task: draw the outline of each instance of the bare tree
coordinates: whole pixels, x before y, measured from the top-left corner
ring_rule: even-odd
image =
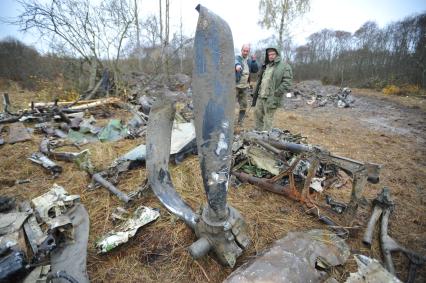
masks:
[[[156,46],[161,44],[161,38],[160,29],[159,25],[160,25],[158,18],[154,15],[149,15],[151,16],[146,17],[145,22],[144,20],[141,24],[144,37],[149,47],[152,48],[156,47]]]
[[[283,39],[285,34],[289,35],[288,29],[290,25],[298,16],[302,15],[307,12],[310,8],[310,0],[260,0],[259,5],[259,11],[261,18],[259,22],[260,26],[269,29],[275,30],[278,34],[278,44],[280,49],[284,48],[283,47]]]
[[[109,0],[103,1],[100,5],[95,6],[88,0],[52,0],[47,3],[43,3],[36,0],[18,0],[18,3],[23,7],[23,12],[12,22],[20,27],[22,31],[28,31],[36,30],[42,37],[55,43],[56,41],[62,47],[72,56],[80,57],[91,66],[92,72],[92,82],[98,66],[103,68],[103,59],[111,60],[113,70],[117,75],[118,67],[118,61],[121,57],[121,53],[124,42],[127,38],[131,24],[135,18],[134,7],[130,3],[125,0]],[[89,85],[93,88],[93,82]]]
[[[159,0],[159,16],[160,30],[161,52],[161,63],[162,71],[167,74],[167,78],[169,78],[169,52],[169,45],[170,37],[169,39],[170,23],[169,13],[170,7],[169,0],[165,0],[164,23],[163,22],[163,3],[162,5],[163,0]]]
[[[135,20],[134,6],[133,8],[127,0],[109,0],[101,3],[99,11],[96,18],[100,19],[96,22],[99,32],[99,40],[103,48],[106,52],[106,55],[110,66],[113,72],[116,89],[118,93],[119,84],[121,80],[120,76],[119,63],[122,53],[124,42],[129,34],[131,27]]]

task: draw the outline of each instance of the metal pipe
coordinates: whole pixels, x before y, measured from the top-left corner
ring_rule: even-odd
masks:
[[[243,172],[232,172],[235,176],[243,182],[247,182],[251,184],[275,193],[283,195],[287,197],[296,201],[300,201],[300,197],[292,194],[290,188],[287,186],[282,186],[275,183],[269,182],[265,179],[254,177],[250,175]]]
[[[212,247],[212,246],[208,240],[206,238],[202,237],[203,238],[200,238],[195,242],[188,248],[189,252],[194,259],[196,259],[200,258],[204,256],[209,252]]]
[[[101,185],[115,195],[121,200],[126,203],[129,203],[131,199],[130,200],[129,196],[118,189],[112,184],[103,178],[99,173],[96,173],[92,175],[92,179]]]
[[[394,240],[388,236],[388,228],[389,218],[391,210],[389,208],[384,210],[381,222],[381,238],[380,236],[382,252],[384,257],[385,268],[392,274],[395,274],[395,270],[391,254],[392,251],[398,248],[398,246]]]

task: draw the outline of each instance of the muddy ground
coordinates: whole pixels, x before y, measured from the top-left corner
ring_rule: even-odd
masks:
[[[307,136],[309,143],[321,145],[335,154],[359,160],[383,164],[380,184],[367,184],[365,192],[366,199],[372,200],[384,185],[390,188],[396,204],[395,210],[390,219],[390,235],[400,243],[422,254],[426,253],[426,99],[415,97],[395,97],[368,90],[354,89],[353,94],[356,101],[352,108],[341,109],[330,105],[320,108],[313,108],[302,100],[286,100],[284,107],[277,112],[274,126]],[[0,146],[0,168],[2,180],[30,179],[32,183],[10,186],[0,185],[0,194],[15,196],[19,199],[30,199],[47,191],[56,182],[72,194],[79,194],[90,215],[91,226],[88,255],[88,271],[92,282],[220,282],[233,271],[229,268],[223,268],[210,255],[194,262],[185,249],[196,239],[194,233],[179,220],[164,209],[151,192],[147,191],[127,208],[132,212],[139,204],[160,208],[161,217],[155,222],[143,228],[127,243],[106,255],[97,254],[94,245],[95,240],[113,228],[110,215],[113,208],[122,203],[102,189],[87,191],[88,178],[86,173],[77,170],[75,165],[59,162],[65,170],[56,180],[25,158],[37,149],[41,136],[35,136],[31,142]],[[306,230],[314,228],[327,228],[310,216],[306,215],[300,205],[279,195],[263,191],[250,185],[229,189],[229,202],[241,212],[248,222],[253,244],[237,262],[238,266],[254,257],[258,253],[291,230]],[[195,210],[205,201],[197,157],[189,157],[182,164],[170,167],[175,187]],[[91,150],[94,164],[99,169],[105,169],[113,159],[141,143],[144,139],[137,139],[84,146]],[[348,239],[352,252],[381,259],[377,228],[372,249],[365,247],[361,242],[363,228]],[[145,169],[141,168],[121,175],[119,188],[127,193],[141,187],[146,177]],[[345,266],[332,269],[329,273],[342,283],[351,271],[357,271],[354,259],[350,258]],[[403,256],[396,254],[394,260],[399,278],[405,279],[409,261]],[[130,118],[127,114],[118,109],[106,107],[100,110],[106,115]],[[362,226],[368,220],[370,209],[368,205],[359,210],[357,221]],[[342,200],[348,201],[350,190],[329,193]],[[25,95],[31,94],[9,91],[12,101],[19,101]],[[253,127],[253,108],[243,126],[248,129]],[[426,266],[419,271],[417,282],[426,282]]]

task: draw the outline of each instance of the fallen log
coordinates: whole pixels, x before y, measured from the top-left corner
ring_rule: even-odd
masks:
[[[62,106],[66,109],[79,110],[83,110],[103,105],[109,104],[113,104],[121,102],[120,98],[116,97],[110,97],[106,98],[89,100],[81,100],[76,103],[77,102],[57,102],[55,105],[55,102],[46,102],[48,103],[41,102],[29,104],[30,107],[39,108],[47,108],[57,106]],[[25,109],[26,111],[31,110],[29,109]],[[74,105],[70,107],[68,107],[70,105]]]

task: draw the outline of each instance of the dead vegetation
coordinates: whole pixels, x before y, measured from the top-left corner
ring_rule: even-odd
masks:
[[[95,240],[113,228],[111,213],[114,208],[122,204],[117,198],[103,189],[87,190],[89,178],[85,172],[79,171],[75,165],[58,161],[65,171],[55,180],[41,168],[27,160],[30,154],[38,149],[41,136],[35,134],[33,140],[12,145],[6,144],[0,148],[1,194],[16,197],[20,200],[31,199],[45,192],[56,182],[72,194],[79,194],[90,216],[90,232],[88,256],[88,269],[91,282],[222,282],[233,270],[229,268],[224,268],[210,256],[194,261],[185,249],[197,238],[190,229],[162,206],[151,191],[147,191],[128,208],[133,211],[137,206],[142,205],[159,208],[161,216],[158,220],[141,229],[129,242],[104,255],[96,254]],[[368,184],[365,191],[366,198],[372,200],[384,185],[389,187],[395,199],[396,208],[390,219],[390,235],[402,244],[421,253],[426,254],[426,195],[425,191],[426,177],[425,131],[419,137],[415,135],[402,135],[398,133],[374,129],[364,123],[357,108],[349,109],[324,108],[314,110],[306,105],[292,110],[280,110],[277,114],[274,126],[305,135],[309,143],[321,145],[336,154],[356,159],[383,164],[380,183],[376,185]],[[305,214],[300,205],[284,197],[245,184],[237,188],[229,188],[228,201],[246,218],[253,243],[238,261],[237,266],[248,261],[289,231],[302,231],[314,228],[327,228],[315,219]],[[177,190],[195,211],[206,201],[197,156],[191,156],[178,165],[171,166],[172,179]],[[145,141],[142,137],[134,140],[90,144],[83,147],[90,149],[95,167],[103,170],[117,157]],[[358,233],[354,233],[348,241],[353,253],[359,253],[381,260],[377,231],[370,250],[361,243],[363,228]],[[125,172],[120,178],[119,189],[128,193],[141,187],[146,177],[145,168]],[[406,99],[398,97],[387,98],[383,104],[409,109],[414,106],[419,119],[425,120],[425,100],[414,98]],[[351,256],[345,266],[332,269],[331,273],[338,281],[344,281],[348,274],[356,270],[355,261]],[[14,106],[22,107],[35,97],[30,93],[23,93],[9,90]],[[406,278],[408,260],[400,254],[395,254],[394,259],[398,278]],[[356,99],[382,99],[382,95],[371,91],[355,90]],[[102,107],[100,112],[125,119],[131,117],[124,111],[110,107]],[[326,192],[339,200],[349,201],[350,189],[340,189]],[[360,211],[357,221],[364,226],[370,215],[370,208],[366,207]],[[9,186],[5,180],[30,179],[31,183]],[[426,277],[426,268],[422,267],[415,282],[423,282]],[[244,128],[253,128],[253,111],[250,112]],[[390,108],[388,116],[394,115]],[[409,115],[403,119],[409,120]]]

